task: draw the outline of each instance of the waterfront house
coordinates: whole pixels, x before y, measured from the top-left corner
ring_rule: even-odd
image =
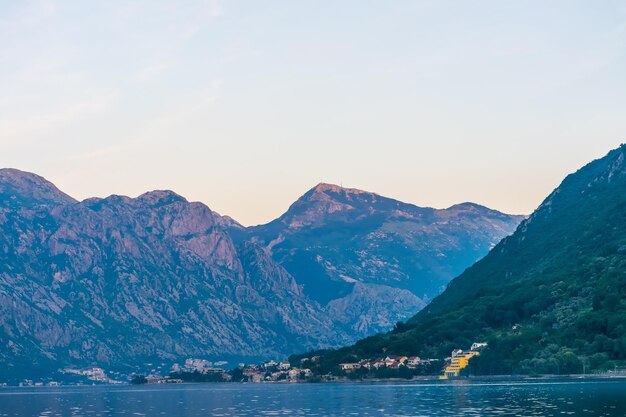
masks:
[[[392,356],[387,356],[385,359],[385,366],[389,368],[393,368],[396,369],[400,366],[404,364],[408,360],[408,356],[402,356],[390,355]]]
[[[361,365],[358,363],[343,363],[339,364],[340,368],[345,371],[352,371],[361,368]]]
[[[461,370],[468,366],[470,359],[476,356],[480,356],[478,351],[463,352],[462,350],[455,350],[451,359],[450,364],[445,367],[441,379],[446,379],[459,377]]]
[[[420,357],[414,356],[413,357],[409,357],[407,361],[406,362],[406,366],[410,368],[414,368],[421,364],[421,360]]]

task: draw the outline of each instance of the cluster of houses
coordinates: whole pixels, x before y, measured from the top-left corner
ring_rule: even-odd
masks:
[[[389,355],[384,358],[372,359],[364,359],[357,362],[342,363],[338,365],[344,372],[352,372],[359,369],[364,368],[369,370],[383,368],[397,369],[404,367],[411,369],[415,369],[420,366],[429,365],[440,360],[436,359],[422,359],[416,356],[409,357],[403,356]],[[456,349],[452,351],[451,357],[446,358],[446,364],[443,369],[440,379],[447,379],[459,377],[462,370],[468,366],[470,359],[480,355],[480,350],[488,345],[484,342],[474,342],[469,351],[464,351],[460,349]]]
[[[218,366],[226,365],[226,361],[212,362],[202,359],[188,358],[183,365],[174,364],[171,369],[171,373],[185,372],[189,373],[214,374],[220,379],[224,381],[238,380],[243,375],[248,382],[255,383],[284,381],[285,382],[294,382],[308,379],[314,375],[311,369],[320,359],[319,355],[301,359],[299,366],[292,366],[290,362],[284,361],[279,362],[272,360],[259,365],[253,364],[249,365],[239,364],[239,368],[229,372]],[[398,369],[402,368],[415,369],[421,366],[435,365],[440,359],[425,359],[415,356],[407,356],[389,355],[383,358],[368,359],[338,364],[343,372],[353,372],[360,369],[375,370],[382,368],[393,369]],[[485,343],[473,343],[469,351],[458,349],[452,351],[451,357],[447,358],[440,379],[447,379],[459,377],[463,369],[467,367],[472,358],[480,355],[480,350],[488,345]],[[102,368],[95,367],[87,369],[64,369],[63,373],[79,375],[91,381],[96,382],[114,384],[122,382],[110,378]],[[146,377],[146,382],[159,384],[164,383],[179,383],[184,381],[173,376],[161,376],[154,372]],[[23,385],[36,385],[29,381],[25,381]],[[235,370],[239,376],[233,379]]]
[[[272,360],[259,365],[250,365],[242,367],[243,375],[247,377],[249,382],[257,383],[275,381],[289,381],[293,382],[305,379],[312,376],[312,371],[307,368],[292,367],[288,361],[277,362]]]
[[[112,384],[121,384],[121,381],[110,378],[102,368],[96,367],[85,369],[79,369],[67,368],[62,370],[62,373],[67,374],[71,374],[81,376],[85,378],[89,381],[101,383]]]
[[[310,369],[298,367],[292,367],[288,361],[280,361],[271,360],[261,364],[252,364],[248,365],[240,364],[238,368],[247,379],[248,382],[257,383],[278,381],[293,382],[305,379],[312,376],[312,372]],[[233,379],[232,371],[228,372],[221,368],[217,367],[218,363],[214,363],[203,359],[190,359],[185,360],[184,365],[174,364],[171,370],[173,373],[184,372],[197,372],[203,374],[221,374],[223,381],[229,381]],[[170,383],[177,382],[170,378],[161,378],[164,380],[158,380],[155,378],[147,377],[149,383]]]
[[[42,387],[46,385],[45,383],[40,381],[34,382],[30,379],[26,379],[18,383],[19,388],[20,387]],[[55,387],[60,385],[60,383],[56,381],[51,381],[46,384],[49,386],[53,386]],[[6,382],[1,386],[7,386]]]
[[[360,360],[359,362],[343,363],[339,364],[339,367],[344,371],[352,371],[363,368],[370,370],[373,369],[378,369],[382,367],[393,369],[398,369],[403,366],[412,369],[438,361],[437,359],[422,359],[416,356],[409,357],[407,356],[401,356],[391,355],[384,358],[372,359],[374,360],[366,359]]]
[[[248,382],[257,383],[278,381],[283,382],[294,382],[305,379],[314,375],[310,369],[296,367],[292,367],[290,363],[286,361],[279,362],[272,360],[259,365],[255,364],[247,365],[240,363],[237,369],[229,371],[217,366],[223,366],[226,362],[213,362],[202,359],[189,358],[182,365],[177,363],[172,366],[170,370],[170,375],[166,376],[162,376],[155,372],[145,377],[145,383],[154,384],[161,384],[180,383],[184,381],[173,374],[186,373],[197,373],[205,375],[214,374],[216,378],[214,381],[220,380],[224,382],[233,381],[239,381],[243,375]]]
[[[149,384],[173,384],[182,383],[185,382],[181,379],[177,378],[173,378],[169,376],[164,376],[156,374],[152,374],[145,377],[146,379],[146,383]]]
[[[175,373],[182,372],[198,372],[202,374],[217,373],[223,373],[225,370],[219,367],[228,363],[224,361],[214,362],[202,359],[188,358],[182,366],[176,363],[171,367],[171,372]]]

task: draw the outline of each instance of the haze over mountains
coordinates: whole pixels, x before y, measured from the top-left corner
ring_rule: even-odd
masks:
[[[567,177],[529,218],[523,221],[514,234],[504,239],[486,256],[449,283],[446,290],[424,309],[393,332],[364,339],[353,346],[327,353],[323,367],[331,368],[340,362],[380,356],[385,353],[445,358],[453,348],[468,349],[473,342],[484,341],[490,343],[479,358],[472,360],[472,372],[484,374],[548,373],[581,373],[591,370],[609,371],[626,364],[626,144],[595,161]]]
[[[474,204],[463,204],[443,210],[418,207],[362,191],[321,184],[304,195],[280,218],[264,226],[245,228],[227,216],[218,215],[203,204],[188,201],[171,191],[152,191],[135,198],[114,196],[76,201],[39,176],[11,169],[0,170],[0,370],[0,379],[58,367],[96,365],[128,369],[147,361],[172,361],[187,357],[280,357],[296,351],[343,345],[375,332],[383,331],[422,308],[451,278],[485,254],[496,242],[513,231],[522,217],[506,215]]]

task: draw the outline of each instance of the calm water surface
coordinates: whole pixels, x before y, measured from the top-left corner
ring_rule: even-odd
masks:
[[[0,389],[0,416],[180,416],[189,417],[212,416],[568,416],[626,416],[626,381],[605,380],[588,382],[481,383],[471,382],[416,384],[407,383],[351,384],[270,384],[264,385],[212,384],[126,387],[83,387]]]

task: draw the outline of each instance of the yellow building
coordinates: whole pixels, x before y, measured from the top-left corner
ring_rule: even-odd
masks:
[[[443,374],[439,379],[447,379],[457,377],[460,375],[460,371],[465,368],[468,364],[470,359],[475,356],[479,355],[479,351],[462,352],[464,351],[454,351],[451,360],[450,364],[445,367]]]

